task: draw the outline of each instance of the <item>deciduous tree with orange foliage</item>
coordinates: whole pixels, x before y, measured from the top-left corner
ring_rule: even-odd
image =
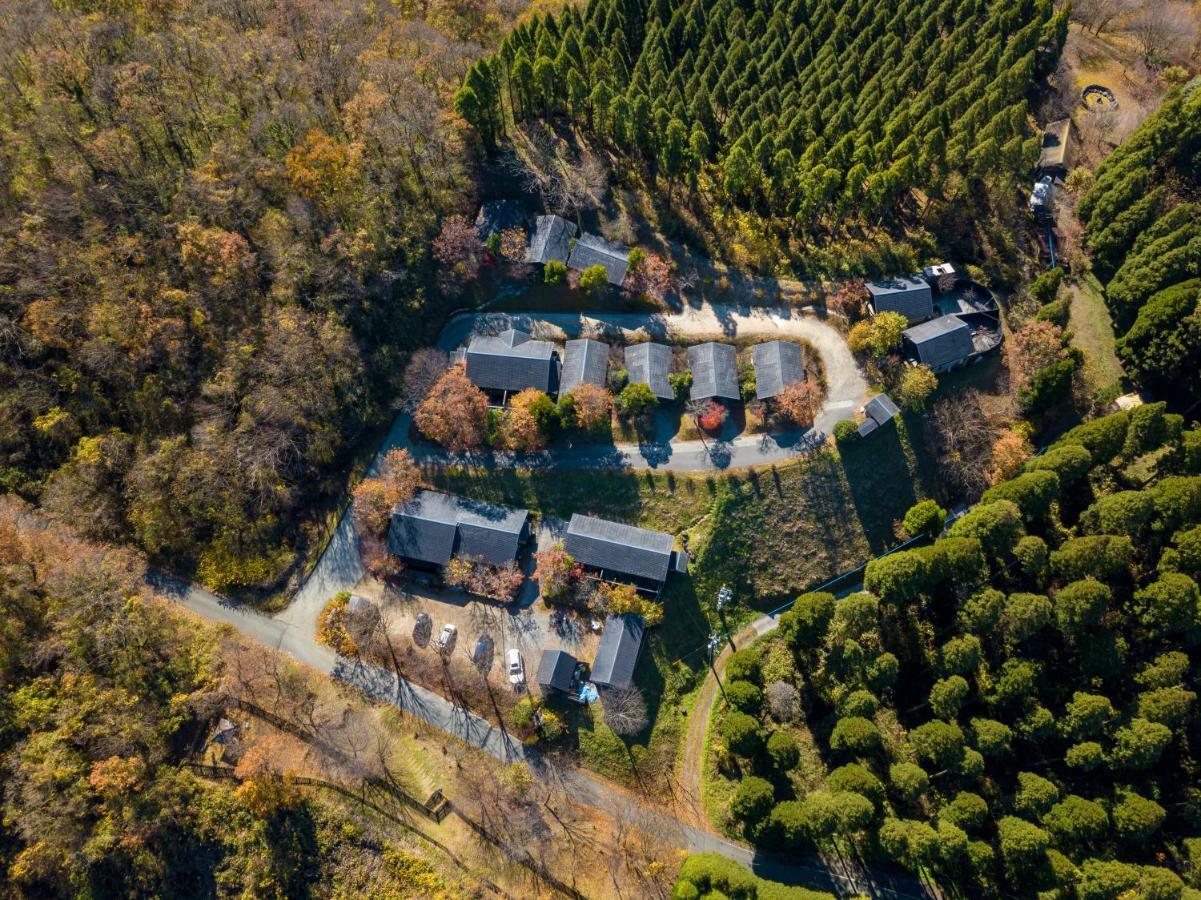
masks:
[[[581,383],[571,391],[571,396],[576,426],[587,431],[601,428],[610,422],[613,408],[612,395],[605,388],[589,383]]]
[[[456,452],[477,449],[483,446],[486,440],[488,403],[486,395],[469,381],[464,365],[456,365],[447,370],[432,387],[414,415],[414,423],[426,437]]]
[[[780,417],[798,427],[806,428],[812,425],[815,417],[821,406],[822,398],[821,388],[815,381],[808,379],[803,381],[787,385],[773,400],[774,409]]]
[[[360,529],[368,535],[380,536],[387,530],[392,510],[412,497],[420,482],[420,473],[407,450],[393,448],[385,455],[378,475],[364,479],[354,490],[353,507],[355,520]]]

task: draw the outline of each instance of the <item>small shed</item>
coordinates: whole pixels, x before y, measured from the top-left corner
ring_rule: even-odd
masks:
[[[910,324],[932,317],[934,313],[932,292],[929,284],[921,278],[906,276],[895,276],[890,278],[867,282],[866,286],[871,298],[872,305],[876,315],[887,310],[905,315]]]
[[[669,378],[672,361],[672,352],[670,347],[662,344],[646,342],[627,346],[625,350],[625,363],[630,383],[646,383],[657,398],[665,400],[674,399],[674,393]]]
[[[774,340],[755,345],[752,350],[754,367],[756,378],[756,397],[761,400],[772,398],[779,395],[787,386],[805,381],[804,366],[800,344],[790,341]]]
[[[520,205],[512,200],[505,199],[486,202],[482,205],[477,215],[474,225],[479,238],[483,241],[487,241],[491,236],[512,228],[522,226],[525,221],[525,213]]]
[[[736,351],[732,345],[713,342],[688,347],[688,357],[693,379],[690,397],[693,401],[714,398],[738,401],[740,397],[736,360]]]
[[[949,263],[940,263],[923,267],[922,277],[930,286],[934,292],[940,292],[939,281],[945,276],[954,276],[956,271],[953,265]]]
[[[555,690],[564,693],[570,692],[577,664],[577,660],[570,654],[560,649],[549,649],[542,652],[536,676],[536,681],[541,687]]]
[[[892,399],[886,394],[882,393],[872,398],[864,407],[865,420],[859,427],[860,436],[865,436],[878,428],[884,426],[901,412]]]
[[[1041,153],[1038,167],[1041,174],[1063,179],[1074,164],[1075,154],[1074,126],[1070,117],[1048,123],[1043,135]]]
[[[497,335],[477,336],[471,340],[464,355],[468,379],[478,387],[491,391],[511,392],[533,387],[549,394],[557,389],[557,354],[553,343],[532,339],[527,332],[509,329]]]
[[[545,264],[553,259],[566,264],[571,250],[571,241],[577,231],[576,225],[556,215],[544,215],[536,217],[534,230],[531,235],[525,262],[540,264]]]
[[[576,240],[566,265],[580,271],[598,265],[604,266],[609,284],[621,287],[629,264],[629,253],[627,249],[594,234],[584,233]]]
[[[567,394],[581,384],[588,383],[603,387],[607,381],[609,346],[604,343],[589,339],[578,339],[566,341],[564,360],[560,377],[560,394]]]
[[[643,640],[645,624],[641,616],[629,613],[607,618],[592,667],[591,681],[598,686],[616,688],[626,687],[631,684]]]
[[[903,342],[907,353],[936,372],[947,371],[963,363],[975,353],[971,328],[958,315],[946,315],[906,329],[903,333]]]

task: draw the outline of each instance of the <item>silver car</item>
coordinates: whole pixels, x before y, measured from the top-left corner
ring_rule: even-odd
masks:
[[[457,627],[451,623],[447,623],[443,627],[436,642],[436,649],[442,653],[448,653],[453,647],[457,634]]]

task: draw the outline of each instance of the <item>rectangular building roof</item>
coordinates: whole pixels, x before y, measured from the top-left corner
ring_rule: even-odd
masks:
[[[595,265],[602,265],[605,269],[609,283],[618,286],[622,285],[628,266],[629,252],[626,248],[589,233],[583,233],[575,242],[567,263],[569,267],[579,270],[583,270]]]
[[[717,398],[736,400],[740,399],[735,349],[732,345],[713,342],[708,342],[688,347],[688,357],[693,379],[690,397],[694,400]]]
[[[1039,168],[1064,171],[1071,167],[1074,155],[1072,141],[1072,122],[1070,117],[1047,124],[1043,137]]]
[[[912,327],[903,332],[904,339],[912,346],[920,361],[936,371],[963,361],[973,354],[974,348],[970,327],[957,315],[946,315]]]
[[[865,406],[865,415],[879,425],[883,425],[899,414],[900,410],[887,394],[879,394],[871,399]]]
[[[564,548],[576,561],[587,566],[661,583],[666,581],[671,565],[674,540],[671,535],[577,513],[572,515],[564,540]]]
[[[520,205],[513,200],[507,199],[489,201],[481,206],[474,224],[478,235],[481,240],[488,240],[493,234],[522,225],[525,218],[525,214]]]
[[[606,619],[604,629],[592,667],[591,680],[595,684],[616,688],[629,686],[632,680],[643,638],[645,627],[643,619],[635,614],[625,614],[618,616],[611,616]]]
[[[542,652],[536,676],[536,680],[539,685],[553,688],[562,692],[567,692],[570,688],[577,661],[572,655],[560,649],[547,649]]]
[[[575,236],[577,229],[575,224],[555,215],[544,215],[536,217],[534,230],[531,235],[525,262],[544,264],[552,260],[567,263],[571,248],[571,239]]]
[[[528,510],[491,504],[433,491],[419,489],[409,501],[393,510],[387,540],[389,552],[395,555],[437,565],[444,565],[457,555],[482,559],[493,565],[503,565],[515,560],[528,528]]]
[[[774,340],[755,345],[752,350],[756,381],[756,397],[761,400],[777,396],[789,385],[801,382],[805,379],[805,374],[801,348],[799,344],[789,341]]]
[[[905,315],[911,323],[933,316],[933,301],[931,289],[927,282],[917,277],[901,276],[894,276],[889,278],[866,282],[866,286],[872,298],[873,306],[876,312],[893,311]]]
[[[604,387],[607,380],[609,345],[590,339],[567,340],[560,380],[560,394],[568,393],[582,382]]]
[[[657,398],[670,400],[675,397],[668,377],[671,369],[672,355],[671,348],[662,344],[647,342],[627,346],[625,350],[625,363],[630,383],[644,383],[648,385]]]
[[[486,389],[516,391],[531,387],[549,393],[556,387],[555,346],[549,342],[534,340],[526,332],[510,329],[494,336],[477,336],[472,338],[464,355],[468,377],[473,384]]]

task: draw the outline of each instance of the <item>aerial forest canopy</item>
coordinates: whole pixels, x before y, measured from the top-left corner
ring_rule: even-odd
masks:
[[[1106,285],[1106,297],[1119,339],[1117,350],[1129,373],[1150,386],[1196,388],[1201,353],[1201,211],[1201,79],[1196,79],[1165,99],[1164,105],[1097,169],[1095,183],[1081,201],[1078,210],[1094,258],[1095,268]]]
[[[914,188],[934,197],[966,179],[994,178],[999,172],[1027,174],[1039,145],[1029,126],[1026,96],[1033,79],[1053,65],[1066,34],[1067,9],[1055,13],[1049,0],[1010,2],[911,0],[846,5],[828,0],[647,0],[593,0],[515,28],[494,56],[472,67],[456,99],[457,108],[491,145],[514,124],[564,117],[643,166],[651,178],[694,184],[702,172],[711,175],[727,207],[757,211],[806,236],[851,215],[872,223],[909,202]]]
[[[135,538],[145,549],[180,564],[191,558],[214,587],[271,581],[289,557],[290,527],[318,496],[334,494],[354,443],[391,402],[402,357],[434,323],[428,244],[442,212],[460,207],[470,179],[450,104],[466,69],[509,25],[493,5],[431,6],[420,13],[364,0],[318,3],[259,0],[93,3],[29,0],[0,19],[0,487],[20,493],[95,539]]]
[[[729,811],[745,836],[766,847],[834,846],[927,873],[953,896],[1181,898],[1201,870],[1201,789],[1197,769],[1197,651],[1201,634],[1201,435],[1158,402],[1079,425],[1010,480],[995,485],[934,544],[874,559],[865,569],[864,591],[838,601],[828,592],[801,595],[768,644],[738,651],[727,666],[726,697],[757,714],[764,696],[778,717],[777,692],[790,686],[764,673],[798,671],[805,717],[830,771],[819,788],[790,735],[745,712],[728,713],[720,731],[742,774]]]

